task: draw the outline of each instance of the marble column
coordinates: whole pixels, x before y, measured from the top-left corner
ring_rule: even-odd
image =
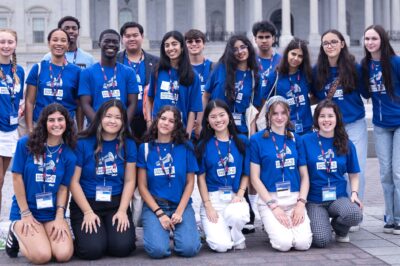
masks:
[[[279,46],[282,47],[286,47],[289,42],[293,39],[293,37],[291,33],[291,15],[290,0],[282,0],[282,26],[281,35],[279,41]]]
[[[309,42],[310,46],[314,46],[316,47],[320,45],[319,23],[318,10],[318,0],[310,0],[310,27]]]
[[[235,31],[235,22],[234,17],[235,19],[234,10],[234,0],[225,0],[225,15],[226,19],[225,23],[226,23],[225,31],[227,35],[226,36],[227,40]]]
[[[400,36],[400,0],[392,0],[391,3],[392,3],[391,10],[391,29],[394,35],[393,37],[397,40]]]
[[[338,0],[338,12],[337,16],[338,22],[338,30],[341,32],[344,37],[348,47],[349,45],[350,47],[350,39],[347,33],[347,25],[346,6],[346,0]]]
[[[388,0],[382,0],[383,4],[383,10],[382,14],[383,18],[382,26],[386,29],[384,30],[390,31],[391,29],[391,22],[390,1]],[[396,14],[397,16],[400,14]]]
[[[119,23],[118,16],[119,18],[118,5],[118,0],[110,0],[109,3],[109,28],[119,31]]]
[[[144,29],[144,36],[142,46],[143,49],[147,49],[150,48],[150,44],[146,34],[147,28],[147,7],[146,0],[138,0],[138,22]]]
[[[205,33],[206,31],[206,0],[194,0],[192,1],[193,13],[193,28],[196,29],[197,29]]]
[[[166,26],[166,32],[168,32],[174,30],[174,0],[166,0],[165,2]]]
[[[364,10],[365,13],[364,14],[365,19],[364,24],[364,28],[365,28],[373,24],[374,22],[373,4],[374,1],[372,0],[364,0],[365,9]]]
[[[81,8],[80,6],[81,11],[80,24],[81,25],[79,33],[79,40],[78,38],[79,43],[79,47],[85,50],[92,50],[92,40],[90,34],[90,0],[81,0]]]

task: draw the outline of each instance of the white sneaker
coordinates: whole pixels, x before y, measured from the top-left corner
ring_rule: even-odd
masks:
[[[243,242],[234,246],[234,249],[237,250],[241,250],[246,249],[246,245],[244,240]]]
[[[343,243],[349,243],[350,241],[350,239],[348,235],[344,236],[340,236],[336,235],[335,238],[336,242]]]
[[[360,225],[356,225],[358,226],[352,226],[349,231],[350,232],[358,232],[360,229]]]

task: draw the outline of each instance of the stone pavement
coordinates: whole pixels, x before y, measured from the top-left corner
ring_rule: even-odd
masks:
[[[220,254],[212,252],[204,245],[199,255],[194,258],[180,258],[174,255],[169,258],[160,260],[152,260],[144,253],[141,230],[137,229],[137,249],[129,258],[113,258],[107,257],[97,261],[84,261],[73,258],[69,264],[74,265],[178,265],[257,265],[265,264],[272,265],[308,265],[312,266],[321,265],[396,265],[400,266],[400,236],[382,233],[383,221],[383,196],[378,174],[379,168],[377,158],[369,158],[367,162],[367,185],[365,199],[364,221],[359,232],[350,233],[351,243],[340,243],[333,242],[325,249],[312,248],[306,252],[292,251],[284,253],[275,251],[271,248],[266,235],[262,231],[259,222],[255,233],[247,236],[247,249]],[[8,172],[3,190],[3,207],[0,226],[1,232],[5,234],[8,229],[7,219],[12,193],[12,175]],[[4,252],[0,250],[0,265],[27,265],[27,260],[21,256],[16,259],[10,259]]]

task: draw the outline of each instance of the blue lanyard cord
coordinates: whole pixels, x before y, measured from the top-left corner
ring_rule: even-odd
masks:
[[[169,170],[167,174],[166,169],[163,161],[161,155],[160,147],[158,143],[156,143],[156,149],[158,154],[159,160],[161,166],[162,172],[163,170],[164,175],[167,175],[169,180],[169,187],[171,187],[172,176],[173,162],[172,157],[169,163],[170,163],[168,170]],[[172,144],[171,147],[171,152],[170,150],[171,158],[172,156],[174,147],[174,144]]]
[[[325,154],[326,154],[323,148],[319,133],[317,130],[318,143],[321,150],[321,154],[323,158],[326,167],[326,171],[329,175],[330,172],[331,174],[332,160],[333,155],[331,153],[329,157],[329,161],[326,159]],[[330,186],[330,178],[328,174],[328,186],[329,188]]]
[[[219,144],[217,139],[215,136],[215,142],[214,142],[216,147],[219,158],[220,163],[221,163],[224,168],[225,178],[225,187],[227,183],[227,176],[229,172],[229,157],[231,150],[231,142],[232,138],[230,135],[229,139],[228,148],[227,156],[227,160],[225,162],[220,149],[219,148]]]
[[[171,68],[168,72],[170,81],[169,80],[170,84],[170,91],[172,95],[173,99],[172,101],[175,106],[177,105],[179,94],[180,93],[176,90],[175,89],[174,83],[172,77],[172,73]]]
[[[51,170],[51,174],[56,174],[57,165],[59,162],[60,157],[63,150],[62,147],[62,143],[61,143],[55,152],[51,153],[46,143],[46,148],[50,155],[50,157],[53,153],[57,152],[57,156],[54,167]],[[46,177],[47,175],[46,162],[47,154],[45,151],[42,158],[43,162],[42,163],[43,172],[42,176],[43,180],[43,192],[45,192]],[[58,149],[58,153],[57,151]]]
[[[0,65],[0,69],[2,76],[2,81],[5,83],[11,98],[12,104],[15,98],[15,86],[14,71],[12,67],[11,68],[11,72],[12,86],[11,88],[7,81],[7,75],[2,67]]]
[[[106,184],[106,180],[107,170],[106,163],[102,155],[103,151],[101,150],[100,149],[101,160],[103,172],[103,181],[104,187]],[[118,155],[119,144],[117,142],[115,149],[115,155],[113,157],[112,167],[112,171],[111,176],[112,174],[117,172],[117,168],[116,159]]]
[[[107,85],[108,79],[106,75],[105,71],[102,65],[100,63],[100,65],[102,72],[104,80],[104,84],[106,84],[106,87],[110,98],[113,98],[113,93]],[[112,79],[112,86],[113,90],[115,90],[116,84],[117,65],[115,65],[114,70],[113,76]]]
[[[287,143],[286,145],[287,137],[287,133],[285,130],[285,136],[283,148],[283,152],[282,155],[279,151],[279,148],[276,142],[276,139],[271,129],[270,131],[271,139],[272,139],[276,152],[276,156],[278,157],[282,171],[282,177],[283,183],[285,180],[284,173],[285,165],[286,153]]]

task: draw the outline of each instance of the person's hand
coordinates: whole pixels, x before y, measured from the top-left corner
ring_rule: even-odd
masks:
[[[38,233],[37,225],[38,227],[40,224],[33,216],[32,214],[29,215],[21,218],[22,224],[22,235],[26,236],[25,237],[29,234],[32,236],[36,233]]]
[[[181,214],[177,212],[176,212],[172,214],[171,221],[173,224],[174,225],[175,225],[182,222],[183,218],[182,219],[182,214]]]
[[[52,222],[51,226],[51,230],[50,237],[53,241],[58,242],[63,241],[67,238],[68,234],[67,230],[66,230],[64,218],[57,218]]]
[[[20,117],[24,116],[25,106],[25,104],[20,104],[19,106],[18,113],[18,117]]]
[[[242,202],[243,201],[243,197],[241,197],[237,195],[236,195],[232,198],[231,203],[235,203]]]
[[[85,233],[88,233],[89,231],[90,235],[93,231],[96,233],[97,233],[97,226],[99,227],[101,226],[100,222],[100,218],[92,211],[85,213],[84,216],[81,228],[81,230],[85,229]]]
[[[305,207],[304,203],[300,202],[298,202],[295,207],[291,217],[293,226],[295,227],[295,226],[299,225],[304,222],[305,216]]]
[[[358,197],[358,193],[352,192],[351,195],[351,202],[355,203],[362,209],[363,209],[363,205],[361,201]]]
[[[168,216],[164,214],[165,215],[163,215],[158,218],[161,225],[164,229],[169,231],[171,230],[175,230],[175,227],[171,220]]]
[[[119,210],[114,215],[112,218],[112,225],[114,226],[116,221],[118,221],[117,224],[117,232],[125,232],[130,226],[128,217],[127,213]]]
[[[194,130],[196,139],[199,139],[200,137],[201,132],[202,128],[202,127],[201,123],[197,124],[197,120],[195,121]]]
[[[213,223],[217,223],[219,217],[217,212],[213,207],[210,202],[210,204],[208,204],[205,208],[207,217],[209,221]]]
[[[278,206],[272,210],[272,212],[276,218],[281,224],[287,228],[290,228],[291,226],[291,225],[290,221],[288,217],[282,209]]]

